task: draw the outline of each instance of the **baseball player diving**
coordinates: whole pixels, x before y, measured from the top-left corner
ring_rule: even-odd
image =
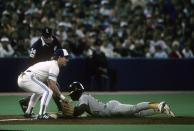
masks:
[[[32,92],[28,106],[26,111],[24,115],[26,117],[31,118],[33,114],[33,109],[35,105],[39,98],[41,98],[40,107],[40,108],[37,119],[52,119],[52,118],[49,113],[45,112],[52,96],[53,95],[57,96],[58,97],[64,101],[65,98],[60,91],[57,86],[57,79],[59,72],[59,68],[65,66],[69,60],[68,59],[68,55],[69,57],[67,50],[63,49],[57,49],[54,53],[54,54],[51,60],[47,61],[39,62],[31,66],[23,72],[18,76],[18,86],[22,89],[28,92]]]
[[[85,112],[92,116],[100,116],[104,117],[117,116],[132,116],[141,117],[148,116],[160,113],[165,114],[168,116],[173,117],[175,117],[174,113],[171,111],[170,107],[167,103],[163,101],[159,103],[153,102],[142,102],[135,105],[127,104],[123,104],[118,101],[114,100],[112,100],[106,103],[101,102],[89,94],[84,93],[84,88],[82,84],[78,82],[73,82],[69,87],[68,89],[70,98],[74,101],[78,101],[79,103],[79,105],[74,107],[70,106],[70,107],[67,106],[69,105],[64,102],[61,102],[62,106],[65,109],[62,109],[64,116],[68,116],[67,115],[69,112],[66,111],[70,108],[74,111],[71,112],[73,113],[68,115],[70,116],[71,114],[74,118],[75,117],[82,115]]]

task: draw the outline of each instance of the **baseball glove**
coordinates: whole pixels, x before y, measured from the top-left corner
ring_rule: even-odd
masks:
[[[66,100],[60,100],[60,103],[62,108],[62,112],[64,117],[72,117],[74,112],[74,108],[73,104],[69,102],[69,101],[65,99]]]

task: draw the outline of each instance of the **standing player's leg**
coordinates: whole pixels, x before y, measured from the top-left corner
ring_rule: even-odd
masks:
[[[32,76],[31,79],[31,91],[37,94],[36,96],[41,95],[42,97],[41,96],[40,108],[39,113],[37,118],[40,119],[51,119],[52,117],[47,113],[46,112],[47,107],[49,103],[53,93],[51,89],[42,82],[37,79],[35,78],[37,77]],[[32,106],[30,104],[30,103],[34,103],[31,101],[34,99],[30,99],[29,106],[28,107]]]
[[[19,101],[20,106],[23,112],[25,113],[28,107],[28,106],[31,96],[30,96],[23,98],[20,100]],[[60,111],[61,113],[62,107],[61,109],[61,105],[59,101],[60,101],[60,98],[58,96],[54,96],[53,94],[53,99],[57,107],[59,113]],[[57,83],[58,88],[60,88],[60,85]]]
[[[18,85],[24,90],[28,92],[30,92],[35,93],[32,96],[28,105],[28,107],[25,114],[27,117],[31,116],[32,111],[38,99],[42,96],[41,100],[40,109],[38,117],[38,119],[50,119],[51,117],[47,112],[46,114],[46,109],[50,100],[52,96],[52,90],[48,88],[45,84],[37,79],[36,78],[34,75],[29,73],[30,74],[26,74],[24,78],[22,77],[21,76],[18,80]]]
[[[46,112],[47,107],[49,103],[53,93],[52,90],[47,87],[48,88],[44,88],[44,90],[41,100],[40,105],[39,116],[43,116]]]
[[[27,109],[29,101],[30,101],[31,96],[27,96],[29,97],[21,98],[23,99],[19,100],[19,104],[23,112],[25,113]]]
[[[25,72],[27,73],[22,73],[18,76],[18,80],[17,83],[18,81],[18,86],[25,91],[30,92],[31,92],[31,91],[30,87],[27,86],[31,85],[31,78],[30,78],[32,74],[33,73]],[[19,103],[23,112],[25,113],[28,107],[28,104],[30,100],[30,96],[29,96],[25,98],[24,98],[19,101]]]
[[[30,96],[30,100],[28,106],[24,115],[24,116],[28,118],[35,117],[33,116],[34,114],[32,112],[33,108],[34,108],[36,103],[38,100],[39,98],[40,100],[41,95],[39,94],[33,93],[31,97]]]

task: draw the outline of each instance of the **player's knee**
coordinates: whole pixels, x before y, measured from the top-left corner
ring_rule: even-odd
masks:
[[[138,106],[134,105],[130,108],[130,110],[132,113],[136,113],[137,111],[137,107]]]

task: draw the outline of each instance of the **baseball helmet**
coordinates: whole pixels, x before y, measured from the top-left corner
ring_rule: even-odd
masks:
[[[54,51],[54,56],[68,57],[69,57],[68,51],[65,49],[58,49]]]
[[[68,88],[68,92],[70,92],[69,95],[70,96],[72,100],[78,100],[84,91],[84,89],[83,85],[79,82],[74,82],[70,84]]]

